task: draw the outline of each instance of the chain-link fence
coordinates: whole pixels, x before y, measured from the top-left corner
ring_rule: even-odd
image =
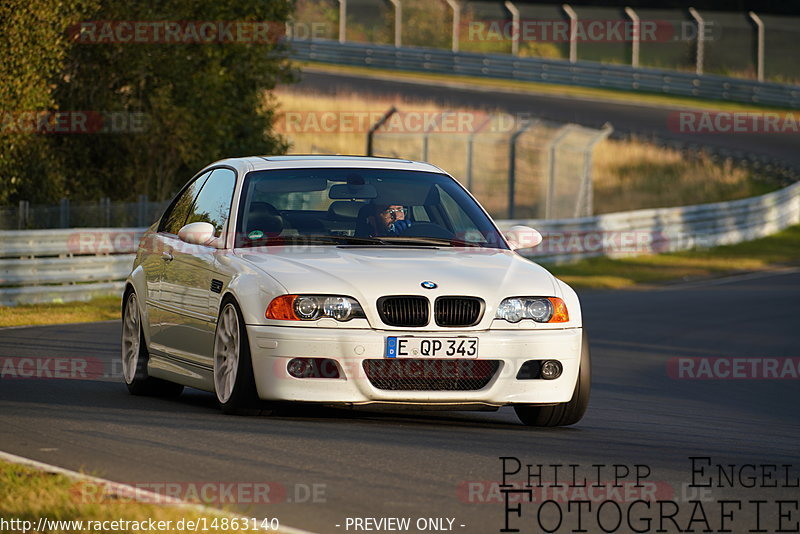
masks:
[[[612,132],[610,125],[600,130],[524,117],[515,117],[507,114],[457,111],[398,113],[373,133],[372,154],[431,162],[445,169],[461,181],[495,218],[554,219],[593,215],[591,170],[593,147]],[[0,207],[0,230],[88,227],[142,227],[150,225],[166,208],[168,201],[154,202],[141,195],[137,202],[112,202],[108,199],[91,202],[72,202],[64,198],[58,205],[37,205],[22,200],[15,206]],[[412,120],[425,122],[422,128],[407,128]]]
[[[591,173],[592,151],[597,142],[607,137],[612,131],[610,125],[601,130],[528,118],[518,118],[505,114],[486,114],[477,118],[472,114],[469,121],[463,121],[458,112],[443,112],[429,122],[424,132],[394,132],[391,120],[376,130],[373,141],[373,155],[413,159],[430,162],[446,170],[462,182],[495,218],[555,219],[587,216],[593,214]]]
[[[94,202],[73,202],[65,198],[55,205],[31,204],[27,201],[21,201],[15,206],[0,206],[0,230],[88,227],[147,227],[158,218],[166,208],[169,201],[156,202],[148,200],[147,196],[141,195],[136,202],[112,202],[107,197]]]
[[[541,4],[503,0],[394,0],[299,0],[295,19],[290,25],[289,35],[302,39],[337,39],[341,42],[358,42],[439,48],[481,53],[495,53],[575,61],[584,60],[714,74],[796,84],[800,79],[800,62],[795,60],[800,50],[800,17],[741,10],[724,11],[670,7],[662,8],[609,6]]]

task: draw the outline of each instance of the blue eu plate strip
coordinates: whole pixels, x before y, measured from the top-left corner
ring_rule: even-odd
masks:
[[[387,340],[386,358],[396,358],[397,344],[397,337],[388,337]]]

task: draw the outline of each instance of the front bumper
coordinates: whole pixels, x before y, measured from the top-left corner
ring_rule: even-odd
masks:
[[[445,407],[449,405],[465,407],[497,406],[520,403],[529,404],[550,404],[570,401],[578,375],[582,337],[582,328],[555,330],[502,330],[480,331],[414,332],[381,331],[369,329],[306,328],[247,325],[247,330],[255,379],[259,396],[264,400],[313,402],[350,405],[373,404],[395,404]],[[479,360],[499,360],[499,368],[486,385],[479,390],[392,390],[376,388],[364,372],[363,360],[384,359],[387,337],[404,335],[435,337],[471,336],[479,338]],[[338,366],[340,378],[294,378],[286,372],[289,360],[300,357],[333,359]],[[552,380],[515,378],[524,361],[554,359],[561,361],[564,370],[559,378]]]

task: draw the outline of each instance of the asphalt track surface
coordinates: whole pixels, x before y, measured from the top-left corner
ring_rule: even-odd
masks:
[[[356,92],[363,96],[401,97],[436,102],[446,107],[504,111],[513,114],[519,114],[562,122],[569,122],[597,128],[609,121],[617,132],[641,135],[698,147],[707,147],[728,152],[735,156],[750,154],[800,170],[800,136],[796,133],[759,133],[755,132],[717,133],[687,133],[672,131],[669,114],[688,108],[678,106],[666,107],[606,100],[594,100],[566,95],[509,92],[495,88],[468,88],[428,82],[423,83],[400,79],[372,78],[307,69],[301,75],[300,82],[288,87],[289,90],[306,90],[327,94],[348,93]]]
[[[594,383],[590,410],[574,428],[538,429],[521,426],[509,408],[491,413],[379,413],[332,409],[294,409],[277,416],[237,417],[219,414],[213,395],[189,389],[176,400],[131,397],[118,377],[119,322],[6,329],[0,331],[0,356],[15,358],[74,357],[103,362],[97,376],[86,379],[16,379],[5,376],[0,382],[0,450],[127,483],[206,482],[273,483],[277,502],[250,504],[245,497],[237,508],[247,515],[278,517],[283,524],[322,533],[355,532],[345,528],[347,517],[454,517],[453,531],[480,534],[499,531],[503,527],[504,505],[480,491],[469,494],[469,481],[499,481],[502,474],[499,457],[518,457],[523,464],[577,464],[578,477],[596,478],[594,464],[647,465],[652,474],[644,481],[658,483],[656,497],[678,501],[682,517],[688,517],[686,500],[693,496],[706,503],[713,531],[719,529],[719,499],[768,500],[761,512],[761,526],[771,532],[779,527],[775,500],[798,498],[798,488],[712,488],[709,495],[682,487],[691,481],[690,456],[709,456],[714,464],[789,464],[790,481],[800,473],[800,380],[689,380],[669,377],[669,360],[678,357],[768,358],[797,357],[800,340],[797,317],[800,300],[800,272],[795,270],[710,283],[630,291],[582,293],[585,319],[592,341]],[[541,532],[536,522],[537,503],[524,503],[511,524],[522,532]],[[753,527],[753,510],[747,506],[727,525],[740,533]],[[800,518],[795,503],[785,524],[791,527]],[[596,522],[584,518],[587,532],[600,532]],[[569,516],[564,502],[565,523],[557,532],[568,532]],[[613,480],[613,473],[603,467],[600,480]],[[317,485],[317,499],[308,499],[306,490]],[[544,510],[543,520],[553,520],[554,510]],[[545,468],[543,480],[553,481],[552,471]],[[679,531],[668,521],[663,531]],[[630,532],[624,525],[612,532]]]

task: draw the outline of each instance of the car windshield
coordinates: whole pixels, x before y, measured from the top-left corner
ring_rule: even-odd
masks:
[[[445,247],[452,246],[508,248],[488,216],[456,181],[444,174],[414,171],[358,168],[316,168],[255,171],[248,173],[244,182],[238,217],[236,247],[306,244],[321,244],[360,247]]]

